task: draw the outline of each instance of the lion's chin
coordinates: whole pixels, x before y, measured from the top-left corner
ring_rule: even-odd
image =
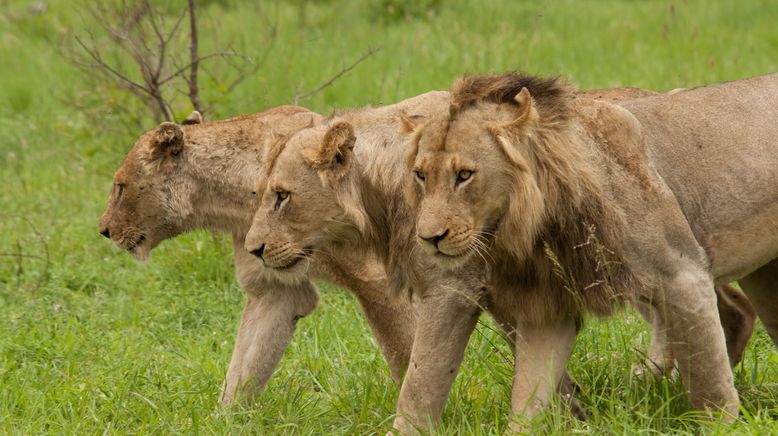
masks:
[[[151,250],[143,246],[139,246],[129,250],[128,251],[137,262],[144,263],[148,261],[150,257]]]
[[[456,254],[448,254],[438,250],[433,256],[433,260],[442,268],[449,270],[457,269],[465,265],[471,257],[471,250],[467,250]]]
[[[282,267],[267,267],[266,270],[267,274],[279,282],[288,285],[295,285],[307,280],[308,278],[309,260],[303,257],[299,257],[289,264]]]

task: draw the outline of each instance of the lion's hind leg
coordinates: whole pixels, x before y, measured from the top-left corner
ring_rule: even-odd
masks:
[[[776,346],[778,346],[778,260],[774,260],[739,281],[740,285],[755,309],[765,328]]]
[[[727,350],[730,361],[730,364],[733,368],[739,364],[743,357],[747,345],[755,329],[756,317],[756,313],[754,308],[749,300],[744,294],[734,287],[728,284],[716,287],[718,308],[722,326],[726,338]]]

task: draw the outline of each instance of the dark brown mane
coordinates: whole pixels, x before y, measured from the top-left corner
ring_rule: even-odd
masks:
[[[500,104],[516,104],[514,99],[522,88],[527,88],[535,102],[541,118],[548,120],[561,121],[568,118],[568,107],[572,95],[573,87],[562,81],[558,76],[545,78],[516,72],[510,72],[500,75],[474,75],[462,77],[452,87],[452,102],[450,110],[452,117],[462,110],[481,102],[488,102]]]

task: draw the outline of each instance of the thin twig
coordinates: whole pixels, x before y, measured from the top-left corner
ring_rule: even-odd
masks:
[[[105,34],[110,45],[102,45],[90,30],[75,38],[79,53],[71,59],[72,63],[83,68],[91,68],[90,74],[97,72],[96,82],[118,86],[136,96],[150,111],[157,121],[173,121],[175,104],[180,100],[179,89],[188,88],[184,95],[201,114],[208,109],[200,95],[199,78],[204,74],[208,75],[205,60],[218,57],[224,58],[227,69],[236,71],[236,77],[227,83],[228,91],[257,71],[267,56],[267,52],[259,64],[250,61],[245,63],[231,62],[233,58],[247,59],[228,46],[204,56],[199,54],[199,40],[198,17],[195,0],[188,0],[187,6],[168,16],[150,0],[118,0],[114,2],[85,2],[81,9],[86,14],[81,17],[97,23],[101,35]],[[189,34],[184,36],[183,21],[188,16]],[[268,26],[273,37],[276,33],[276,25]]]
[[[19,219],[27,223],[37,238],[43,250],[43,256],[24,253],[20,240],[16,240],[15,253],[0,253],[0,257],[12,257],[16,259],[17,265],[17,287],[20,287],[23,273],[23,259],[33,259],[43,261],[43,268],[33,290],[39,289],[47,277],[51,262],[48,244],[45,238],[30,219],[22,216],[0,214],[0,217],[7,217]]]
[[[198,40],[196,22],[196,17],[194,0],[189,0],[188,3],[189,7],[190,25],[190,57],[191,61],[190,66],[190,74],[188,82],[189,92],[189,98],[195,110],[202,113],[201,101],[200,101],[198,85],[198,68],[200,60],[198,56]]]
[[[379,46],[378,48],[371,48],[352,64],[346,67],[326,81],[311,91],[301,95],[298,93],[294,99],[294,104],[297,105],[300,101],[314,96],[326,88],[330,86],[362,62],[377,52],[381,50]]]
[[[179,68],[172,73],[161,79],[157,82],[162,85],[168,82],[176,77],[181,75],[193,66],[195,62],[191,62]],[[198,63],[205,60],[216,57],[243,57],[239,54],[234,52],[218,52],[216,53],[211,53],[207,55],[200,57],[196,60]]]
[[[90,49],[78,36],[74,36],[77,42],[97,64],[97,66],[101,67],[112,74],[126,84],[132,87],[151,95],[151,91],[144,86],[130,79],[107,63],[102,58],[98,50],[96,49]]]

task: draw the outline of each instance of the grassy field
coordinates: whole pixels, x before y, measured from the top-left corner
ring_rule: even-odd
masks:
[[[229,361],[243,297],[234,279],[229,239],[198,232],[162,244],[148,264],[138,265],[96,233],[96,226],[110,189],[112,174],[136,136],[155,123],[117,89],[96,89],[86,73],[66,61],[75,37],[95,25],[81,18],[73,1],[55,0],[40,2],[10,0],[0,3],[0,329],[0,434],[80,433],[292,433],[297,434],[382,433],[389,429],[398,391],[353,298],[346,292],[321,283],[322,301],[316,312],[298,323],[298,333],[263,395],[252,405],[225,411],[218,407],[218,392]],[[778,3],[771,1],[560,1],[551,3],[502,1],[422,2],[430,8],[412,6],[404,17],[397,5],[415,3],[387,0],[307,2],[303,14],[298,4],[222,0],[202,3],[200,34],[204,50],[226,41],[253,58],[270,55],[257,73],[228,94],[218,79],[203,81],[203,98],[213,105],[210,118],[228,117],[291,102],[298,89],[311,90],[372,47],[382,48],[348,75],[303,104],[323,112],[336,108],[393,102],[432,89],[444,89],[462,72],[497,72],[516,69],[542,74],[560,74],[584,88],[626,85],[662,90],[732,80],[778,70]],[[649,339],[648,326],[630,312],[608,320],[588,319],[569,368],[583,390],[578,397],[591,416],[587,423],[577,422],[555,409],[546,413],[537,433],[778,433],[778,354],[760,326],[735,376],[744,411],[734,427],[703,423],[690,412],[678,381],[633,376],[632,365],[640,361]],[[472,339],[439,430],[442,434],[502,434],[508,420],[512,357],[485,317]],[[115,110],[118,104],[138,109],[132,116]],[[183,103],[174,108],[180,118],[192,109]],[[48,6],[42,14],[30,11],[41,4]]]

